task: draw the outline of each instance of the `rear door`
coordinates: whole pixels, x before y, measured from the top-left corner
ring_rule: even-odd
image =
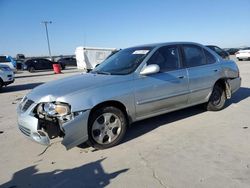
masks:
[[[183,45],[182,48],[183,56],[183,60],[184,64],[187,68],[188,75],[189,79],[189,91],[190,93],[188,97],[188,103],[191,104],[197,104],[202,103],[208,101],[208,99],[212,91],[214,84],[220,77],[220,73],[221,69],[220,66],[217,61],[216,57],[215,57],[208,51],[197,45]]]
[[[42,69],[52,69],[53,64],[52,66],[52,64],[53,63],[46,59],[40,59],[40,62]]]
[[[144,76],[140,75],[135,81],[135,92],[136,110],[136,114],[138,119],[142,119],[142,117],[151,116],[158,113],[164,112],[181,107],[187,105],[188,88],[188,84],[187,71],[181,67],[180,60],[180,51],[178,46],[174,45],[175,46],[165,46],[158,49],[151,57],[148,61],[147,65],[153,64],[157,64],[160,68],[160,72],[155,74]]]
[[[31,60],[31,63],[32,61],[31,66],[35,68],[37,70],[41,70],[42,69],[42,65],[40,61],[40,59],[35,59]]]

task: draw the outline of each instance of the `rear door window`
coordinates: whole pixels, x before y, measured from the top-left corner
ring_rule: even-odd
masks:
[[[206,64],[206,59],[203,52],[202,48],[198,46],[192,45],[185,45],[184,44],[183,49],[184,60],[186,67],[192,67],[201,66]]]
[[[204,52],[205,56],[206,56],[206,60],[207,64],[211,64],[216,63],[216,59],[211,53],[204,49],[203,48]]]

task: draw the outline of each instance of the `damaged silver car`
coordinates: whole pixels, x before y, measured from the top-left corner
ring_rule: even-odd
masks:
[[[109,148],[119,143],[124,136],[128,125],[134,122],[147,118],[195,105],[204,103],[207,110],[217,111],[223,109],[226,99],[230,98],[232,94],[240,88],[241,80],[237,65],[232,60],[224,60],[214,52],[202,45],[196,43],[184,42],[166,43],[145,45],[124,49],[111,56],[89,73],[84,73],[44,84],[35,88],[22,99],[17,109],[19,130],[27,137],[39,143],[47,145],[56,137],[61,137],[63,146],[69,149],[82,143],[87,142],[92,146],[99,149]]]

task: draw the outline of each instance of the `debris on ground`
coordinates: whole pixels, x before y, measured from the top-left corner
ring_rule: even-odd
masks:
[[[20,102],[22,99],[21,97],[16,99],[12,102],[12,104],[16,104]]]

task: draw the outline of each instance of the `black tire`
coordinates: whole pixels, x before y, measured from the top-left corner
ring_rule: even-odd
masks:
[[[127,126],[127,120],[123,112],[119,109],[115,107],[111,106],[108,106],[98,109],[92,113],[91,113],[88,127],[88,131],[89,139],[88,144],[93,147],[97,149],[104,149],[112,147],[120,143],[120,142],[123,138],[126,132]],[[106,122],[105,124],[105,121],[107,114],[112,114],[109,119],[108,123]],[[115,135],[115,137],[113,141],[109,141],[110,137],[109,134],[111,134]],[[97,125],[103,128],[98,129],[94,129],[94,125]],[[111,125],[115,124],[115,126],[116,126],[116,119],[118,123],[119,121],[119,126],[116,127]],[[99,142],[96,140],[100,139]],[[102,135],[104,137],[101,139]]]
[[[238,58],[239,61],[242,61],[242,59]]]
[[[35,72],[35,68],[32,66],[28,68],[28,71],[31,73]]]
[[[66,70],[65,69],[66,66],[64,64],[60,64],[62,70]]]
[[[225,92],[222,86],[218,84],[216,84],[213,89],[212,93],[208,102],[206,105],[206,109],[209,111],[218,111],[224,108],[224,107],[226,100]]]
[[[0,91],[4,85],[4,84],[1,78],[0,79]]]

